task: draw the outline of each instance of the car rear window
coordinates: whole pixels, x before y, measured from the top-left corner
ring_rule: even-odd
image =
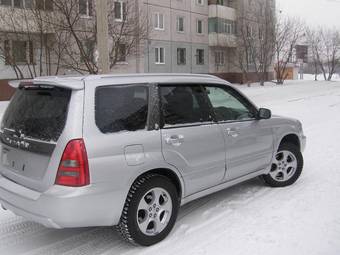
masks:
[[[148,87],[144,85],[126,85],[122,86],[116,86],[100,87],[96,89],[95,102],[96,100],[95,113],[95,120],[97,126],[102,133],[111,133],[123,131],[134,131],[141,130],[146,128],[148,112]]]
[[[4,115],[1,127],[3,129],[7,129],[16,133],[31,138],[47,141],[52,141],[56,142],[59,138],[64,128],[66,121],[69,103],[71,95],[71,90],[61,88],[44,86],[31,87],[27,88],[24,87],[17,89]]]

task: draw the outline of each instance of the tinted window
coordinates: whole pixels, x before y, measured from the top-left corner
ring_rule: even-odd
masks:
[[[4,116],[2,124],[2,128],[13,130],[27,137],[48,141],[57,141],[59,138],[64,128],[68,110],[68,106],[71,94],[71,90],[59,88],[45,87],[46,88],[38,87],[31,87],[29,88],[24,88],[18,89],[14,95]]]
[[[214,110],[216,117],[218,121],[226,121],[245,120],[254,118],[255,114],[255,109],[245,98],[235,91],[231,89],[229,90],[218,87],[207,87],[207,93]]]
[[[161,86],[160,89],[162,108],[162,113],[164,121],[164,124],[168,125],[183,124],[188,124],[193,123],[210,121],[212,119],[209,110],[209,106],[205,97],[205,94],[203,90],[200,86]]]
[[[148,109],[148,86],[137,85],[139,86],[121,86],[101,87],[96,90],[96,103],[95,114],[96,124],[102,133],[110,133],[122,131],[134,131],[142,129],[145,129],[147,121]]]

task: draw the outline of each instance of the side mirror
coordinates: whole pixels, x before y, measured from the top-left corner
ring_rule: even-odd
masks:
[[[258,112],[257,119],[261,120],[262,119],[270,119],[272,115],[271,111],[268,109],[264,108],[260,108]]]

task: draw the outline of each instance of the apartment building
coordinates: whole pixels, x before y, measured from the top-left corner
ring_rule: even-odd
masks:
[[[112,13],[115,22],[120,22],[124,19],[125,1],[133,2],[147,17],[147,38],[139,43],[136,50],[127,55],[120,58],[110,69],[110,73],[134,73],[139,72],[162,73],[178,73],[182,72],[189,73],[209,73],[218,75],[233,82],[242,82],[242,72],[234,63],[233,57],[237,46],[237,36],[238,26],[244,17],[244,13],[252,11],[252,2],[258,0],[108,0],[110,8],[114,9]],[[17,64],[24,76],[28,76],[32,71],[27,63],[37,67],[40,61],[44,61],[44,65],[40,66],[43,74],[54,69],[54,64],[45,64],[48,58],[56,58],[51,54],[47,54],[43,49],[39,48],[40,37],[35,34],[39,31],[32,31],[30,40],[15,37],[9,27],[1,23],[0,30],[0,50],[2,49],[2,59],[0,51],[0,79],[12,79],[17,77],[16,70],[7,63],[6,57],[12,56],[19,60]],[[34,5],[48,13],[54,16],[53,0],[0,0],[0,15],[9,8],[20,9],[30,8]],[[94,14],[96,0],[78,0],[79,13],[86,22],[94,18]],[[75,71],[66,65],[59,68],[59,74],[71,74]],[[45,35],[44,40],[54,40],[53,31],[44,31]],[[120,52],[126,52],[125,45],[121,43],[117,46]],[[89,51],[92,55],[98,55],[98,51]],[[275,8],[275,1],[269,0],[273,3],[273,13]],[[8,34],[6,38],[1,38],[4,33]],[[90,44],[89,49],[96,48]]]
[[[145,49],[145,65],[144,72],[161,72],[165,73],[172,72],[205,73],[209,73],[209,39],[208,35],[209,9],[207,0],[143,0],[148,17],[150,17],[149,36]]]
[[[260,8],[264,10],[268,4],[273,16],[275,12],[275,0],[148,0],[144,0],[144,5],[146,8],[151,23],[149,36],[144,55],[145,57],[145,72],[179,72],[208,73],[217,75],[233,82],[244,82],[244,78],[241,70],[235,58],[238,45],[237,44],[238,27],[245,23],[249,24],[250,34],[256,36],[257,30],[256,22],[259,20],[253,18],[259,13],[256,8]],[[252,71],[251,64],[249,77],[256,80],[256,76]],[[271,66],[268,77],[272,76],[273,69]]]

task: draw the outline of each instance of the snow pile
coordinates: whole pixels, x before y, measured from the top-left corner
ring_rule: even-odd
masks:
[[[193,202],[183,207],[180,211],[178,221],[171,235],[164,242],[149,248],[133,247],[123,242],[111,228],[96,228],[61,230],[46,229],[42,226],[11,215],[7,212],[0,212],[0,254],[120,254],[160,254],[164,255],[181,254],[236,254],[271,255],[306,254],[310,255],[319,254],[336,255],[340,254],[340,154],[339,150],[340,132],[340,82],[300,82],[294,81],[282,86],[269,85],[241,88],[258,106],[271,108],[273,113],[298,118],[303,122],[305,133],[308,139],[305,154],[305,168],[300,180],[293,186],[281,189],[274,189],[264,186],[258,178]]]

